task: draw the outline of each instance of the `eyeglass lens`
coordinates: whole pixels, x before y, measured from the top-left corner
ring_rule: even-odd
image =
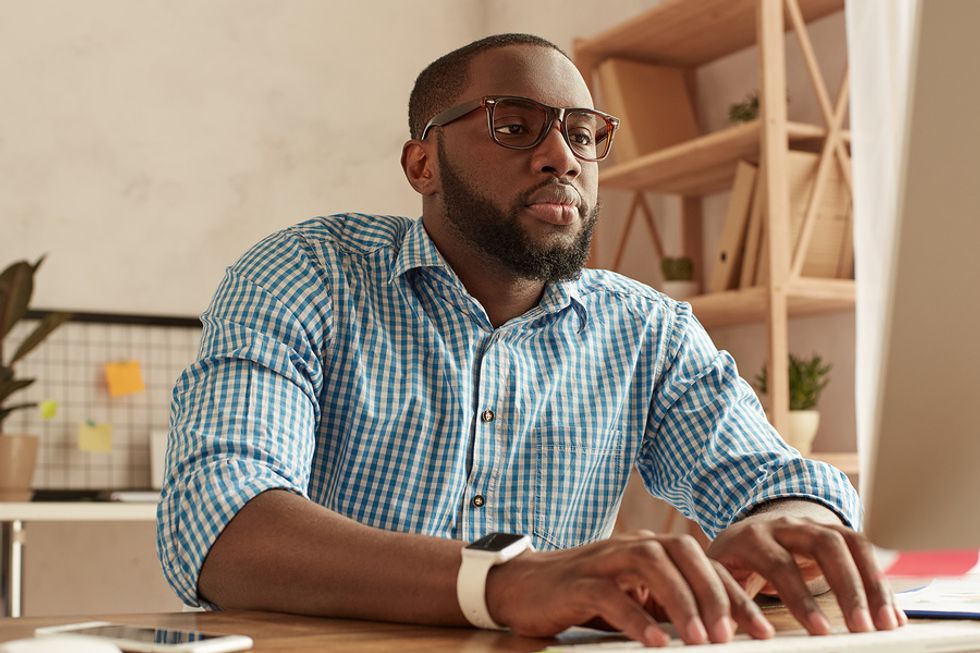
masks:
[[[495,141],[504,146],[521,149],[533,146],[541,140],[555,116],[545,106],[527,101],[511,99],[501,99],[496,102],[493,108],[493,123],[492,134]],[[597,113],[583,109],[566,112],[563,127],[568,145],[576,155],[584,159],[593,160],[604,157],[609,145],[609,126],[604,117]]]

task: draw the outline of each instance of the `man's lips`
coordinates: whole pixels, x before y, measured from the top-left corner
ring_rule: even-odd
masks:
[[[580,213],[579,206],[580,197],[576,190],[570,187],[553,185],[544,187],[531,194],[528,203],[528,209],[542,220],[557,225],[570,225]]]
[[[563,226],[573,223],[580,213],[577,206],[569,204],[563,204],[547,202],[540,202],[528,205],[528,210],[541,220],[553,224]]]

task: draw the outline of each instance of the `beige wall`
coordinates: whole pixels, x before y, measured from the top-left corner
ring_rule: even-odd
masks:
[[[0,0],[0,101],[4,118],[0,134],[0,262],[50,254],[39,279],[35,305],[79,309],[195,315],[203,310],[224,269],[250,245],[273,230],[319,214],[349,210],[418,214],[420,203],[404,179],[397,160],[407,134],[406,99],[417,72],[436,56],[482,35],[480,3],[476,0],[373,0],[364,3],[316,0],[141,0],[33,1]]]

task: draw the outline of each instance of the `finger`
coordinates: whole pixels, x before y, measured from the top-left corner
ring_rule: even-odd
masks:
[[[768,581],[762,576],[756,573],[752,573],[745,582],[744,589],[745,592],[749,597],[754,599],[757,594],[768,584]]]
[[[684,577],[675,565],[663,544],[658,540],[648,540],[631,543],[626,550],[628,555],[617,557],[617,564],[623,565],[622,573],[636,573],[640,575],[656,602],[661,605],[680,636],[688,644],[699,644],[706,643],[708,639],[706,630],[700,616],[697,602],[692,591]]]
[[[621,631],[631,639],[641,642],[644,646],[666,646],[671,638],[658,627],[656,621],[634,601],[621,591],[610,581],[595,579],[589,581],[586,586],[585,597],[603,620],[614,628]]]
[[[733,634],[730,624],[731,611],[728,593],[715,567],[705,554],[702,548],[693,537],[685,535],[661,538],[661,542],[694,594],[698,605],[701,618],[713,643],[729,642]]]
[[[896,605],[894,609],[899,623],[901,626],[905,626],[909,623],[908,617],[904,611]]]
[[[875,629],[868,607],[868,602],[862,578],[844,535],[834,528],[821,524],[811,523],[790,529],[778,529],[773,536],[779,543],[791,552],[803,554],[816,561],[829,585],[836,597],[849,630],[853,632],[867,632]]]
[[[809,591],[790,552],[771,537],[759,534],[753,546],[747,547],[744,557],[749,567],[766,579],[774,588],[793,616],[813,635],[828,634],[831,630],[830,624]]]
[[[875,624],[878,629],[890,630],[904,625],[902,618],[898,617],[895,598],[891,588],[885,581],[884,576],[875,558],[873,547],[866,538],[850,529],[842,526],[839,529],[847,544],[858,569],[866,592],[869,608]]]
[[[763,614],[761,610],[751,597],[731,575],[721,562],[714,561],[713,563],[729,597],[732,617],[741,628],[752,637],[758,639],[766,639],[772,637],[775,631],[773,627]]]

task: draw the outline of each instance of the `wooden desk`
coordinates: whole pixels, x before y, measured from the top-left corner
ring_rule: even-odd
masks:
[[[510,634],[459,628],[424,627],[390,623],[316,618],[263,612],[228,611],[213,613],[194,612],[178,613],[110,615],[84,618],[59,617],[0,618],[0,642],[30,637],[36,627],[95,620],[103,620],[136,625],[147,625],[230,634],[244,634],[253,638],[255,653],[331,653],[335,652],[376,653],[395,651],[486,653],[493,652],[531,653],[546,648],[553,640],[518,637]],[[771,622],[780,631],[800,630],[785,608],[779,606],[765,610]],[[834,627],[840,626],[842,621],[832,597],[824,596],[817,598]],[[980,642],[980,622],[977,622],[978,642]]]

